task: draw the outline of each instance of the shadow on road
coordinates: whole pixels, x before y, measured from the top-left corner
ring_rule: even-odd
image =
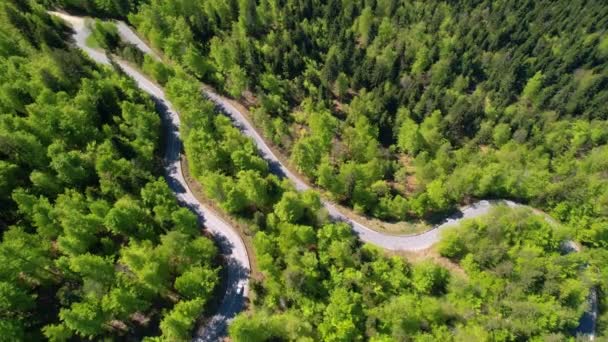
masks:
[[[221,279],[224,279],[217,293],[225,293],[220,303],[216,305],[219,308],[215,315],[198,326],[202,327],[197,331],[193,341],[200,342],[205,342],[218,341],[227,334],[227,328],[230,321],[244,308],[246,301],[244,294],[244,282],[249,278],[249,271],[241,265],[241,263],[232,258],[228,258],[225,262],[225,266],[221,273]]]
[[[235,246],[225,235],[213,234],[213,239],[224,259],[223,266],[220,276],[221,282],[216,292],[221,300],[212,301],[210,306],[216,314],[200,324],[193,341],[218,341],[227,334],[227,327],[229,323],[243,308],[246,302],[245,292],[245,285],[249,277],[249,270],[238,260],[231,255]],[[163,134],[165,141],[165,148],[163,161],[165,170],[165,178],[171,189],[176,195],[179,203],[196,214],[199,224],[204,227],[206,220],[199,203],[188,196],[188,189],[185,188],[183,176],[179,168],[181,160],[182,144],[179,132],[179,128],[176,124],[173,116],[177,115],[167,104],[164,100],[151,96],[156,105],[156,110],[160,113],[163,124]]]

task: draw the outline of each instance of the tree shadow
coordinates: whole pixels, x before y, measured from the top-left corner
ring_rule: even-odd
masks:
[[[254,142],[259,154],[268,164],[270,172],[275,175],[282,179],[287,178],[287,175],[284,170],[280,162],[273,158],[264,151],[259,148],[258,144]],[[231,115],[229,110],[225,108],[222,104],[211,100],[215,104],[215,109],[230,119],[233,126],[238,129],[246,136],[250,139],[255,140],[248,132],[248,128],[241,122],[236,119]]]
[[[219,234],[212,234],[213,239],[223,257],[224,262],[220,276],[221,282],[215,291],[219,296],[214,296],[207,311],[216,313],[214,315],[200,324],[193,341],[219,341],[227,332],[228,323],[244,308],[246,302],[245,285],[249,277],[249,269],[243,266],[241,262],[232,256],[234,245],[227,237]],[[204,226],[206,221],[205,216],[200,207],[199,203],[186,200],[185,196],[188,192],[179,166],[181,161],[182,143],[179,132],[179,128],[172,116],[176,114],[163,99],[152,96],[156,109],[161,115],[163,135],[164,156],[163,160],[165,172],[165,178],[170,188],[175,194],[180,205],[189,209],[196,214],[199,224]]]
[[[220,302],[214,305],[217,309],[216,313],[210,318],[201,324],[192,341],[200,342],[205,341],[218,341],[227,334],[227,329],[228,325],[245,306],[247,301],[244,285],[249,276],[249,270],[242,266],[241,262],[231,257],[225,259],[224,268],[221,273],[222,282],[217,292],[224,294]]]

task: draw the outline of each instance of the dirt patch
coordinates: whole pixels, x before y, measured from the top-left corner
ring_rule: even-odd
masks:
[[[400,164],[403,166],[404,173],[398,181],[394,182],[393,187],[398,191],[406,196],[413,194],[419,191],[420,184],[415,174],[415,168],[413,164],[414,159],[410,156],[405,154],[401,154],[398,159]]]
[[[334,203],[333,203],[339,210],[343,214],[349,218],[374,230],[380,232],[391,235],[416,235],[427,231],[432,228],[429,224],[423,221],[415,221],[417,222],[405,221],[388,222],[375,218],[366,216],[356,213],[353,209]]]
[[[388,252],[387,251],[388,255],[402,257],[413,264],[421,263],[419,262],[430,260],[439,265],[445,268],[450,271],[450,273],[464,279],[469,279],[466,273],[459,264],[456,263],[447,258],[441,256],[436,249],[436,247],[432,247],[427,249],[419,251],[414,252],[408,251],[394,251]]]

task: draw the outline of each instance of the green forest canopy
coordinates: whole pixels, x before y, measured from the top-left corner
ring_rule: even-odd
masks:
[[[263,280],[253,283],[253,310],[238,317],[231,327],[231,337],[238,341],[279,339],[324,340],[492,340],[565,339],[576,326],[592,283],[604,294],[607,284],[608,204],[607,167],[606,60],[608,56],[607,7],[600,2],[464,2],[452,5],[438,2],[354,1],[150,1],[58,1],[48,2],[97,14],[128,18],[151,43],[180,65],[174,70],[145,58],[141,67],[162,83],[183,117],[185,148],[193,175],[203,184],[205,192],[227,211],[249,221]],[[389,258],[369,246],[361,246],[345,224],[331,224],[323,214],[318,196],[311,192],[298,193],[269,172],[267,163],[258,157],[254,147],[200,95],[199,87],[188,74],[195,76],[238,98],[249,90],[257,97],[253,117],[269,138],[287,152],[296,167],[339,200],[361,212],[390,220],[439,214],[472,197],[509,197],[544,208],[565,224],[562,231],[527,211],[499,210],[448,235],[438,250],[463,268],[466,278],[455,275],[432,263],[408,264],[398,257]],[[578,254],[564,254],[559,244],[573,236],[589,248]],[[599,321],[598,336],[606,335],[606,314]],[[189,300],[174,312],[191,312]]]
[[[608,243],[608,184],[605,171],[608,167],[608,113],[603,105],[608,97],[607,6],[599,2],[464,2],[456,5],[434,2],[365,1],[289,2],[243,0],[236,2],[205,1],[205,5],[169,1],[144,3],[128,18],[153,45],[192,74],[238,98],[250,90],[257,100],[252,112],[254,120],[268,138],[287,152],[295,166],[339,201],[353,205],[356,211],[386,219],[421,217],[444,212],[471,198],[513,198],[545,209],[568,226],[572,235],[589,247],[605,247]],[[230,188],[238,183],[223,182],[228,188],[210,194],[234,212],[239,211]],[[200,158],[193,144],[201,144],[199,151],[207,151],[207,139],[194,138],[185,148],[189,158]],[[603,251],[593,249],[596,262],[605,258]],[[204,184],[209,173],[198,173]],[[219,184],[215,178],[206,184]]]
[[[191,172],[201,183],[206,194],[228,212],[248,222],[258,266],[263,276],[252,283],[252,310],[238,316],[230,328],[230,335],[235,341],[298,340],[345,341],[358,340],[387,341],[408,339],[454,341],[487,340],[566,339],[577,326],[579,319],[587,307],[587,297],[592,285],[605,286],[605,281],[596,281],[607,273],[602,263],[608,255],[600,250],[591,258],[587,252],[567,254],[561,245],[575,233],[570,227],[555,226],[528,209],[499,208],[489,216],[466,224],[448,235],[439,247],[439,252],[460,266],[466,276],[458,276],[430,262],[409,264],[399,257],[387,257],[372,246],[362,246],[345,223],[330,223],[317,194],[311,191],[296,193],[286,179],[282,181],[269,172],[267,163],[258,156],[252,141],[245,139],[226,117],[217,114],[212,103],[203,97],[198,83],[178,69],[169,72],[169,81],[164,81],[167,95],[182,116],[182,132]],[[144,69],[157,63],[149,60]],[[584,267],[591,259],[592,266]]]
[[[189,340],[194,324],[209,301],[218,282],[217,247],[207,238],[202,236],[197,217],[187,209],[179,207],[174,196],[160,174],[156,155],[160,138],[160,121],[152,102],[136,88],[134,82],[107,69],[98,68],[64,43],[68,36],[66,28],[47,15],[42,7],[18,1],[5,1],[0,4],[0,228],[2,235],[0,246],[0,341],[68,340],[140,338],[158,335],[165,341]]]
[[[424,217],[448,211],[471,198],[511,198],[544,208],[577,229],[578,238],[589,244],[605,246],[608,187],[603,170],[607,168],[608,114],[605,104],[608,99],[608,6],[598,1],[488,1],[448,4],[440,2],[354,1],[239,1],[155,1],[130,4],[137,11],[113,11],[111,15],[128,18],[151,44],[194,75],[238,98],[246,91],[252,91],[256,99],[251,115],[268,138],[288,153],[294,166],[341,203],[352,205],[356,211],[388,220]]]

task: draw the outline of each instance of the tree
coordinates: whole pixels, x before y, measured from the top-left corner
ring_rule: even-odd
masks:
[[[251,341],[266,341],[273,338],[280,338],[292,340],[299,339],[312,339],[313,334],[311,326],[307,322],[303,322],[300,317],[295,316],[293,313],[275,314],[270,315],[264,312],[261,312],[251,315],[242,314],[237,316],[233,322],[229,325],[229,330],[231,338],[238,342]]]
[[[171,218],[173,223],[173,229],[189,236],[195,237],[199,235],[200,231],[198,219],[196,215],[189,210],[185,208],[179,208],[171,214]]]
[[[0,281],[0,310],[5,316],[18,318],[35,307],[34,299],[33,296],[23,289],[18,287],[13,284],[8,282]]]
[[[524,88],[522,92],[522,97],[526,99],[531,101],[536,102],[536,97],[541,89],[543,82],[544,77],[541,71],[537,71],[533,77],[529,79]]]
[[[416,57],[414,62],[411,67],[411,73],[415,75],[419,75],[425,71],[431,63],[430,52],[426,45],[423,45],[416,50]]]
[[[402,151],[414,156],[421,150],[425,147],[425,140],[419,130],[419,126],[412,119],[406,118],[402,124],[399,130],[398,139],[398,145]]]
[[[93,175],[92,165],[88,159],[88,156],[84,155],[78,151],[62,151],[65,147],[58,144],[52,144],[49,148],[48,154],[51,159],[50,165],[57,173],[57,178],[68,185],[79,186],[86,184]]]
[[[366,46],[370,40],[371,30],[374,18],[373,17],[373,10],[369,7],[365,7],[362,11],[360,15],[355,22],[355,28],[359,36],[359,39],[362,46]]]
[[[155,253],[158,260],[169,267],[173,274],[181,274],[191,266],[199,264],[210,265],[217,254],[217,248],[211,240],[203,237],[198,237],[193,239],[187,235],[177,231],[172,231],[160,237],[162,242],[156,249]]]
[[[432,294],[436,295],[444,293],[446,290],[449,279],[449,274],[446,269],[429,262],[423,262],[414,266],[412,274],[412,284],[417,291],[422,294]]]
[[[2,337],[8,340],[22,340],[25,335],[25,328],[20,320],[14,319],[4,319],[0,321],[0,332],[2,335]]]
[[[9,197],[9,195],[18,184],[19,179],[18,176],[20,171],[18,166],[9,162],[2,160],[0,163],[0,200],[7,200]]]
[[[73,303],[69,309],[61,309],[59,315],[62,321],[68,328],[72,330],[78,335],[85,338],[92,338],[99,335],[103,332],[106,318],[100,307],[99,303],[94,303],[90,301]]]
[[[138,311],[144,310],[150,306],[150,303],[142,299],[140,294],[138,294],[133,288],[117,287],[112,289],[102,298],[101,303],[102,310],[109,315],[114,318],[122,320],[126,320],[129,316]]]
[[[228,92],[232,97],[236,98],[240,98],[243,92],[247,87],[247,76],[245,70],[239,66],[235,65],[229,69],[227,78],[226,85]]]
[[[292,151],[292,159],[299,171],[310,177],[315,174],[316,168],[322,157],[323,151],[317,139],[310,137],[306,137],[298,140],[294,145]]]
[[[198,266],[194,266],[175,279],[175,289],[184,297],[191,300],[197,298],[203,300],[203,303],[207,301],[214,288],[219,281],[217,271],[215,270]]]
[[[462,238],[459,234],[457,230],[451,229],[452,230],[447,230],[442,233],[441,241],[439,243],[439,252],[442,256],[447,257],[453,259],[460,259],[465,256],[466,251],[466,247],[464,242]]]
[[[335,91],[338,97],[338,98],[343,99],[347,94],[349,87],[349,80],[347,76],[342,72],[340,72],[335,82]]]
[[[150,76],[161,85],[165,85],[168,81],[174,74],[174,71],[166,66],[164,63],[156,61],[154,58],[147,54],[143,58],[143,62],[141,67],[145,74]],[[183,57],[191,59],[195,57],[190,55],[187,55]],[[195,63],[195,61],[189,60],[190,64]]]
[[[249,203],[249,206],[256,208],[263,208],[267,207],[270,201],[269,187],[270,187],[266,179],[262,178],[259,172],[252,170],[248,170],[244,171],[240,171],[237,175],[238,181],[237,186],[244,195]]]
[[[3,239],[0,245],[0,264],[4,265],[0,271],[0,279],[5,279],[14,282],[20,275],[24,275],[41,282],[45,282],[54,279],[57,275],[52,268],[52,261],[50,257],[50,246],[47,241],[36,235],[26,233],[22,227],[13,227],[3,233]]]
[[[375,159],[379,155],[378,150],[379,145],[376,139],[378,135],[378,129],[370,123],[369,119],[365,116],[359,115],[356,118],[353,126],[346,128],[343,134],[343,138],[347,147],[350,157],[353,161],[361,163]]]
[[[508,142],[511,136],[511,128],[508,124],[504,123],[500,123],[494,127],[493,139],[494,143],[497,147],[501,147],[503,145]]]
[[[175,213],[181,211],[178,207],[174,196],[166,182],[161,178],[149,182],[141,189],[140,194],[143,204],[154,211],[155,217],[156,220],[162,223],[168,221],[172,217],[176,215],[182,216],[181,214]]]
[[[360,295],[352,293],[347,290],[342,288],[338,288],[332,292],[327,306],[324,312],[323,320],[319,326],[319,330],[324,341],[355,341],[361,339],[362,334],[361,327],[362,317],[361,300]]]
[[[154,232],[154,228],[149,221],[149,217],[145,211],[140,207],[136,201],[128,197],[123,197],[115,203],[113,208],[107,214],[104,221],[105,225],[115,234],[120,234],[129,237],[140,238],[151,237]]]
[[[105,259],[99,256],[88,253],[72,257],[69,260],[69,264],[70,270],[80,275],[85,279],[89,279],[98,283],[106,287],[110,285],[114,280],[114,264],[109,260]]]
[[[191,337],[191,331],[202,309],[204,301],[198,298],[188,301],[181,301],[175,305],[173,309],[164,315],[164,316],[160,323],[160,327],[162,332],[162,339],[170,341],[188,341]]]
[[[267,173],[268,169],[268,164],[261,158],[257,155],[253,154],[249,151],[245,149],[240,149],[231,153],[230,158],[234,166],[235,172],[242,171],[258,171],[262,174]]]
[[[73,332],[64,324],[57,324],[53,325],[46,325],[43,329],[44,336],[52,342],[64,342],[69,340],[73,336]]]
[[[428,327],[438,327],[443,326],[447,320],[448,316],[438,299],[431,297],[421,297],[414,295],[409,294],[391,298],[385,305],[372,309],[371,316],[380,322],[379,327],[391,335],[391,340],[397,340],[406,338],[409,336],[421,336]],[[404,307],[409,308],[405,313],[400,309]],[[453,334],[449,333],[448,340]],[[424,341],[428,339],[420,338]]]
[[[352,267],[356,262],[356,258],[355,241],[351,229],[348,225],[341,223],[336,224],[327,224],[321,227],[317,233],[319,253],[319,259],[322,265],[333,265],[338,269],[344,269],[348,267]]]
[[[279,219],[286,222],[295,223],[301,218],[304,213],[304,208],[302,203],[297,193],[291,192],[285,192],[282,197],[280,201],[275,205],[274,210],[275,213]]]
[[[338,76],[340,68],[338,56],[338,52],[337,47],[333,46],[329,50],[327,54],[323,69],[321,72],[321,76],[323,81],[325,85],[331,85],[335,81]]]
[[[156,293],[165,291],[169,281],[169,266],[161,259],[157,256],[150,241],[147,240],[140,243],[136,242],[132,242],[126,247],[121,250],[121,257],[120,262],[126,266],[137,278],[140,283]]]
[[[250,34],[254,34],[257,30],[259,24],[259,20],[258,15],[256,8],[256,2],[252,0],[238,0],[239,14],[239,24],[244,28],[245,32]]]
[[[12,198],[17,204],[19,211],[21,212],[30,219],[36,228],[39,235],[48,239],[56,239],[61,232],[62,229],[53,210],[53,208],[47,198],[42,196],[38,198],[26,192],[25,189],[17,189],[12,194]]]
[[[186,51],[182,59],[184,64],[199,78],[209,78],[211,75],[212,67],[206,59],[200,52],[198,48],[193,45],[189,45],[186,49]]]
[[[116,49],[120,40],[117,27],[113,23],[109,22],[103,22],[99,19],[95,19],[91,26],[91,36],[94,40],[102,49],[111,51]]]
[[[438,178],[440,179],[436,179],[427,185],[427,190],[428,198],[435,209],[439,211],[447,209],[450,202],[450,200],[446,186],[442,179]]]

